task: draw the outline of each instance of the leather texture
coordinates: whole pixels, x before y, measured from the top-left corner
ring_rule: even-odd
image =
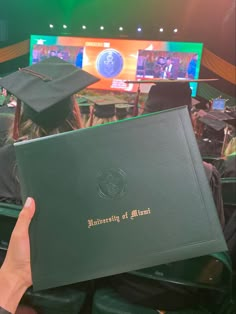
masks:
[[[44,289],[121,273],[223,251],[227,250],[209,185],[204,169],[193,131],[187,108],[183,107],[104,125],[24,142],[20,142],[15,144],[23,201],[28,196],[35,197],[37,210],[30,229],[32,271],[34,289]]]

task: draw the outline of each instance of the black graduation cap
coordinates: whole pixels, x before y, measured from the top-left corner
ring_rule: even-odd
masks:
[[[200,121],[204,124],[212,128],[217,131],[219,131],[225,128],[226,127],[226,123],[223,121],[222,121],[215,119],[210,118],[206,116],[204,117],[199,118]]]
[[[227,125],[228,124],[234,125],[235,123],[235,118],[229,114],[224,112],[216,111],[205,111],[201,110],[201,116],[199,119],[201,122],[217,131],[219,131],[225,128]]]
[[[124,119],[129,113],[129,109],[134,107],[133,106],[133,105],[126,103],[122,104],[119,104],[115,105],[116,111],[116,115],[118,119]]]
[[[76,98],[78,105],[79,105],[81,114],[90,114],[90,109],[91,103],[89,103],[87,99],[83,97],[78,97]]]
[[[21,69],[1,79],[0,80],[0,86],[4,87],[24,103],[24,112],[25,116],[33,121],[37,124],[47,129],[52,129],[58,126],[67,116],[70,110],[71,101],[70,100],[70,96],[92,84],[100,80],[92,75],[57,57],[51,57],[31,66]]]
[[[148,94],[148,97],[145,103],[144,109],[144,113],[148,113],[155,112],[178,107],[183,106],[187,106],[190,112],[192,105],[191,90],[189,82],[178,80],[180,81],[169,81],[171,80],[166,81],[162,80],[166,83],[163,83],[152,85]]]
[[[227,115],[231,118],[229,119],[224,120],[226,123],[231,125],[236,128],[236,111],[231,111],[227,112],[226,110]]]
[[[115,107],[117,104],[121,104],[124,103],[124,100],[118,98],[110,95],[106,95],[102,96],[85,96],[83,97],[90,101],[95,105],[94,108],[94,115],[100,118],[109,118],[114,116],[115,114]]]

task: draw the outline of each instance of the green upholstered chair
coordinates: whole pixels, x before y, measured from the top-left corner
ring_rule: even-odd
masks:
[[[221,306],[226,307],[227,304],[231,304],[232,299],[232,269],[230,257],[227,252],[222,252],[213,254],[176,262],[136,271],[132,272],[136,276],[153,279],[162,282],[174,283],[175,284],[187,287],[200,288],[202,292],[206,289],[221,298],[221,305],[219,306],[218,302],[210,304],[204,309],[198,309],[199,313],[203,313],[209,311],[214,314],[218,313],[222,313]]]
[[[175,262],[158,266],[131,272],[131,274],[135,275],[139,277],[147,278],[162,281],[193,287],[215,290],[225,292],[223,291],[228,291],[231,287],[232,274],[231,261],[229,255],[225,252],[224,252],[203,256],[182,261]]]
[[[228,178],[221,178],[222,190],[222,195],[224,207],[225,220],[226,226],[227,224],[234,213],[236,209],[236,178],[230,177]]]
[[[200,313],[223,314],[231,314],[230,310],[234,301],[232,294],[232,273],[231,262],[228,253],[219,253],[167,264],[140,270],[135,271],[119,276],[118,283],[114,282],[114,278],[111,278],[111,286],[125,299],[119,299],[119,301],[126,299],[125,304],[133,303],[137,306],[137,303],[148,306],[153,303],[153,299],[155,299],[155,307],[160,307],[168,313]],[[102,307],[101,302],[102,299],[101,292],[95,295],[94,306],[96,309],[95,314],[101,312],[96,312],[98,307]],[[191,303],[192,301],[185,303],[185,299],[194,297],[196,292],[196,300],[204,300],[204,302]],[[110,307],[105,313],[120,313]],[[113,293],[109,292],[109,300],[114,296],[117,301],[117,295]],[[130,309],[126,313],[133,313]],[[208,295],[210,297],[208,305]],[[105,308],[109,307],[106,303]],[[228,312],[225,310],[228,306]],[[113,304],[111,300],[109,304]],[[224,305],[224,310],[221,309]]]
[[[116,293],[113,289],[109,288],[102,288],[104,289],[99,289],[96,291],[93,299],[92,314],[155,314],[159,313],[155,310],[146,308],[138,305],[132,304],[128,302],[123,298]]]
[[[10,238],[12,232],[18,217],[20,211],[22,207],[17,205],[0,202],[0,250],[5,250],[7,249]]]
[[[221,178],[222,188],[222,193],[223,201],[224,205],[231,206],[236,206],[236,178],[232,177],[228,177],[230,178]]]
[[[135,304],[130,303],[119,295],[119,294],[110,288],[98,289],[95,294],[93,299],[92,314],[156,314],[160,313],[171,314],[214,314],[204,309],[191,309],[175,311],[168,311],[162,312],[157,310],[151,309]],[[230,313],[225,313],[228,314]]]
[[[21,303],[31,306],[39,313],[46,314],[76,314],[80,313],[81,309],[82,309],[86,299],[86,291],[80,290],[70,286],[66,286],[68,287],[63,287],[59,288],[46,290],[44,291],[34,292],[30,288],[24,295]]]

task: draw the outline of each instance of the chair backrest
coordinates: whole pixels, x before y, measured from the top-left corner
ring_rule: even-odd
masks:
[[[27,290],[22,299],[21,302],[26,305],[31,306],[37,310],[37,313],[64,314],[78,314],[82,308],[86,299],[87,294],[86,290],[78,289],[72,286],[66,286],[58,288],[35,292],[31,288]]]
[[[7,250],[7,249],[11,235],[12,232],[16,223],[19,213],[22,207],[17,205],[0,202],[0,249],[3,250]]]
[[[191,287],[203,288],[220,291],[228,291],[231,289],[232,279],[232,270],[231,261],[229,256],[227,252],[222,252],[214,254],[203,256],[186,260],[180,261],[158,266],[131,272],[133,274],[137,276],[148,278],[160,281],[164,281]]]
[[[223,201],[224,205],[236,206],[236,178],[234,177],[231,177],[227,178],[223,178],[221,179],[222,187],[222,193]]]

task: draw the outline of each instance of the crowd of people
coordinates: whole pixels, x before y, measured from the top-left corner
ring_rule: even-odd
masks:
[[[0,202],[16,204],[22,204],[15,153],[13,143],[19,141],[33,139],[50,135],[103,124],[132,117],[134,104],[93,104],[76,100],[81,98],[75,95],[81,90],[97,81],[97,78],[56,57],[53,57],[18,71],[0,80],[0,85],[18,100],[15,112],[15,118],[11,120],[12,125],[8,125],[8,132],[4,134],[5,138],[0,149]],[[28,232],[28,228],[35,211],[34,199],[28,198],[21,212],[12,236],[5,260],[0,270],[0,313],[14,313],[21,298],[25,291],[32,283],[30,264],[30,250]],[[190,117],[192,113],[191,90],[189,84],[181,82],[173,83],[168,83],[162,84],[155,84],[151,88],[143,108],[139,109],[139,114],[146,114],[182,106],[188,106]],[[221,186],[221,177],[236,177],[236,136],[234,128],[223,156],[219,156],[223,161],[223,170],[219,171],[213,164],[202,162],[211,188],[222,230],[226,228]],[[157,291],[156,296],[160,295],[160,287],[156,287]],[[149,306],[158,308],[158,302]],[[47,88],[42,87],[47,82]],[[183,291],[179,291],[180,298]],[[116,285],[115,279],[112,285]],[[174,297],[178,297],[178,291]],[[120,287],[120,280],[118,286]]]

